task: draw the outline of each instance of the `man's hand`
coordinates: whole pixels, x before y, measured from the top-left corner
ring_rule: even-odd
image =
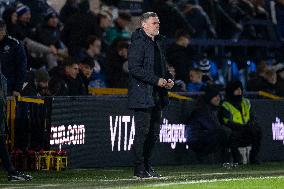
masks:
[[[160,87],[165,87],[167,83],[168,82],[164,79],[163,78],[159,78],[158,84],[156,84]]]
[[[174,82],[170,79],[169,78],[165,86],[166,89],[170,89],[174,86]]]

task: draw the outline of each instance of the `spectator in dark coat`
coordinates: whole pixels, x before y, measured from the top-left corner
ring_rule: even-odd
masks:
[[[129,47],[128,41],[122,38],[117,38],[113,43],[111,46],[107,55],[106,66],[106,74],[107,84],[109,87],[116,88],[127,88],[128,86],[128,64],[127,59],[128,45]]]
[[[36,30],[34,37],[34,40],[42,44],[47,46],[55,51],[55,54],[49,54],[45,56],[42,62],[47,66],[49,70],[58,65],[58,57],[56,56],[67,56],[67,50],[60,38],[61,33],[59,23],[58,17],[57,13],[50,9],[45,16],[44,21],[44,22],[37,27]]]
[[[187,33],[191,34],[195,33],[195,31],[193,27],[187,22],[184,16],[177,7],[173,4],[172,0],[155,0],[153,4],[153,6],[152,10],[157,13],[159,17],[161,22],[160,26],[160,30],[161,34],[167,36],[165,37],[173,38],[175,37],[175,33],[178,29],[182,29],[186,31]]]
[[[15,35],[16,26],[18,18],[17,15],[16,10],[17,9],[13,7],[9,7],[7,8],[6,8],[2,15],[2,17],[6,24],[7,30],[8,35],[13,36]]]
[[[62,40],[66,45],[68,48],[70,55],[72,56],[79,52],[83,47],[86,40],[89,35],[95,35],[100,36],[100,32],[98,24],[98,19],[96,15],[92,12],[90,11],[89,6],[89,2],[88,0],[84,0],[80,3],[79,4],[79,8],[80,12],[70,17],[66,23],[62,32]]]
[[[61,22],[66,23],[69,18],[73,15],[78,13],[79,11],[78,5],[78,1],[76,0],[67,0],[62,8],[61,8],[59,16]]]
[[[82,80],[82,82],[83,82],[86,89],[88,89],[90,80],[94,69],[95,64],[93,58],[89,57],[85,57],[84,59],[79,62],[79,76]]]
[[[4,22],[0,20],[0,60],[1,70],[7,80],[8,95],[19,96],[22,89],[25,76],[27,68],[27,60],[24,48],[20,42],[13,38],[12,38],[6,34],[6,26]]]
[[[187,140],[190,149],[197,153],[198,157],[199,156],[207,155],[211,153],[220,151],[225,150],[226,147],[229,147],[230,130],[226,128],[219,122],[218,117],[218,112],[221,99],[220,96],[219,91],[212,86],[206,88],[204,95],[197,100],[195,107],[189,118],[189,124],[187,128]]]
[[[24,87],[21,93],[21,95],[26,96],[49,96],[48,85],[48,83],[50,79],[48,72],[44,70],[38,70],[34,72],[32,72],[32,78]]]
[[[167,50],[166,56],[169,64],[173,65],[176,71],[176,79],[181,80],[185,82],[188,82],[188,74],[189,70],[192,66],[192,62],[194,58],[195,54],[193,49],[189,48],[188,47],[188,46],[190,42],[190,37],[186,31],[182,30],[178,30],[176,33],[176,42],[170,46]]]
[[[86,59],[86,58],[91,59],[92,59],[94,66],[93,64],[92,71],[93,69],[91,76],[87,79],[90,81],[89,84],[90,87],[100,88],[104,88],[106,87],[105,74],[105,59],[101,54],[102,40],[97,36],[92,35],[88,37],[85,45],[84,48],[77,57],[76,57],[79,62]]]
[[[22,41],[23,40],[27,37],[32,38],[34,28],[31,24],[31,11],[29,7],[25,5],[21,4],[19,6],[18,4],[16,11],[18,18],[17,25],[16,23],[15,33],[13,37]]]
[[[31,11],[32,15],[31,20],[31,24],[32,26],[36,26],[41,23],[44,19],[45,14],[46,16],[47,10],[52,9],[52,7],[48,4],[48,0],[20,0],[18,1],[25,5],[29,7]]]
[[[185,15],[187,22],[194,28],[195,32],[192,36],[194,38],[202,38],[200,39],[214,38],[216,37],[216,33],[215,29],[211,23],[211,21],[205,11],[200,6],[191,4],[187,4],[183,10],[183,12]]]
[[[79,72],[79,66],[76,62],[71,59],[66,59],[63,64],[62,66],[58,66],[50,70],[51,79],[49,83],[49,90],[51,95],[56,96],[74,96],[85,95],[87,94],[87,90],[81,78],[78,76]]]

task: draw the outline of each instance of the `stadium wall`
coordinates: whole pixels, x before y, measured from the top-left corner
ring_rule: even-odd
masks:
[[[70,167],[75,168],[109,167],[118,166],[131,166],[133,157],[130,150],[133,143],[135,133],[134,118],[132,112],[127,109],[127,98],[101,97],[53,97],[51,116],[50,144],[52,149],[64,149],[68,151],[70,159]],[[192,110],[193,102],[172,100],[170,105],[164,112],[163,124],[161,126],[160,137],[153,157],[153,164],[160,165],[193,164],[197,162],[195,155],[185,143],[185,125],[184,125],[186,118]],[[284,127],[283,123],[284,117],[284,101],[258,100],[252,100],[252,106],[256,112],[256,116],[259,124],[263,132],[263,136],[260,154],[261,161],[279,161],[284,160]],[[209,163],[218,161],[219,157],[217,154],[209,156],[205,161]]]

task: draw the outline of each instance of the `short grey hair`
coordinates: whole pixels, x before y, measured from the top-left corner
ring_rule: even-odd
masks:
[[[143,13],[140,18],[140,23],[144,22],[150,18],[151,17],[158,17],[158,15],[154,12],[145,12],[147,13]]]

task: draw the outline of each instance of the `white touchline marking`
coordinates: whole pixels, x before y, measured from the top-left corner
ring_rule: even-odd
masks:
[[[27,188],[37,188],[52,187],[56,187],[61,185],[59,184],[44,184],[40,185],[32,184],[31,185],[25,184],[23,185],[19,183],[20,184],[16,184],[19,186],[9,186],[2,188],[5,189],[12,189]],[[2,185],[4,185],[3,183]],[[8,185],[7,183],[6,185]]]
[[[222,179],[201,180],[197,180],[182,182],[172,182],[168,183],[152,184],[147,184],[142,186],[145,187],[149,188],[156,187],[169,186],[176,185],[180,185],[193,184],[206,183],[223,182],[235,181],[250,180],[264,179],[281,178],[281,179],[284,178],[284,176],[274,176],[276,177],[270,176],[266,176],[268,177],[254,177],[240,178]],[[128,186],[124,187],[120,187],[120,189],[134,188],[132,187],[134,186]],[[137,188],[139,187],[138,185]],[[110,187],[109,189],[111,189]]]
[[[106,179],[100,180],[98,181],[106,182],[110,182],[125,181],[142,180],[156,179],[159,180],[167,180],[171,178],[175,178],[177,177],[176,175],[174,176],[166,176],[158,178],[150,178],[142,179],[136,178],[122,179],[116,178],[118,179]],[[221,175],[232,174],[230,173],[207,173],[205,174],[195,174],[189,175],[191,174],[186,174],[178,175],[179,178],[180,177],[197,176],[208,176]]]
[[[266,176],[268,177],[254,177],[242,178],[238,178],[222,179],[213,179],[203,180],[199,180],[183,182],[179,182],[173,183],[175,182],[168,183],[154,184],[143,186],[144,187],[155,187],[164,186],[179,185],[192,184],[205,183],[222,182],[236,181],[249,180],[255,180],[260,179],[264,180],[265,179],[280,178],[284,178],[284,176],[274,176],[276,177],[270,176]]]

